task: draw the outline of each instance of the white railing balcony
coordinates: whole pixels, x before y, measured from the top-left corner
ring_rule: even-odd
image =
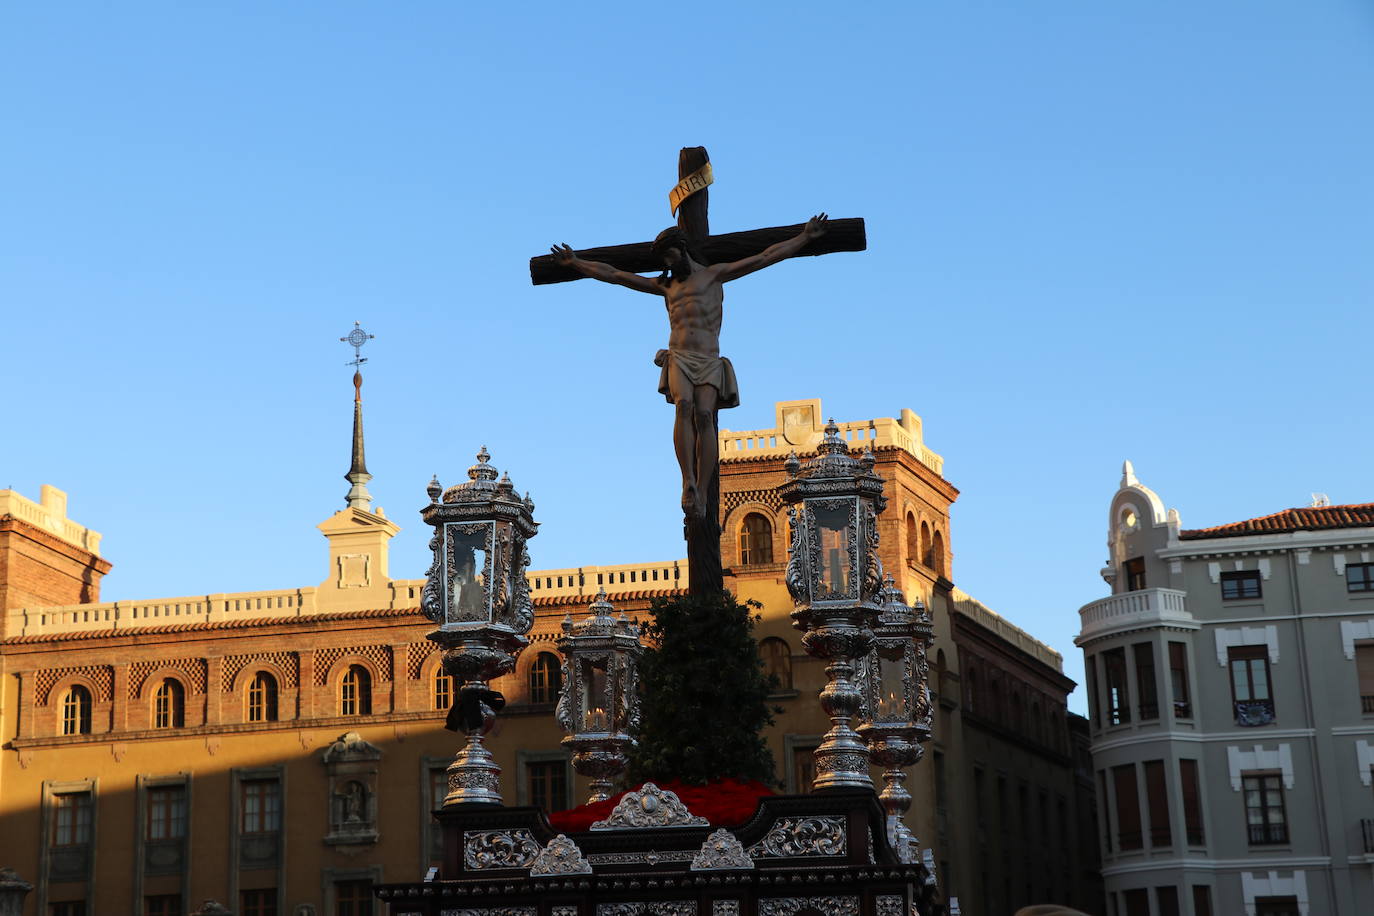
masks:
[[[1080,610],[1081,630],[1074,644],[1081,646],[1087,641],[1115,632],[1144,627],[1162,625],[1180,626],[1195,630],[1200,626],[1186,608],[1186,591],[1172,589],[1154,588],[1117,594],[1084,605]]]

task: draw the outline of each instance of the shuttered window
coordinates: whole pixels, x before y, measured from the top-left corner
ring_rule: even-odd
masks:
[[[1127,765],[1112,768],[1112,774],[1117,812],[1117,834],[1120,850],[1141,849],[1143,844],[1139,799],[1134,765]]]
[[[1163,759],[1144,762],[1144,770],[1149,821],[1150,843],[1152,847],[1169,847],[1172,842],[1167,790]]]
[[[1197,761],[1192,759],[1179,759],[1179,773],[1187,842],[1191,846],[1200,846],[1205,844],[1201,804],[1200,800]]]

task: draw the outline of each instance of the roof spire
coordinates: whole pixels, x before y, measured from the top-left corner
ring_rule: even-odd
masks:
[[[352,484],[346,496],[346,504],[350,508],[371,512],[372,498],[365,485],[372,479],[365,466],[364,442],[361,395],[362,379],[359,367],[368,360],[360,356],[360,347],[375,336],[362,331],[359,322],[355,322],[355,327],[347,336],[339,339],[355,348],[355,359],[348,364],[355,367],[353,382],[355,391],[351,463],[349,471],[344,477]]]

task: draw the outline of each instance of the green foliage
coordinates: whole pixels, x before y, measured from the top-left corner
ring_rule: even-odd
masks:
[[[643,628],[649,645],[640,662],[641,723],[637,733],[638,747],[630,753],[629,786],[648,780],[679,780],[696,786],[727,777],[774,783],[774,761],[761,732],[774,721],[767,701],[771,680],[764,674],[753,634],[755,601],[740,604],[730,592],[713,595],[688,595],[655,600],[650,611],[654,621]]]

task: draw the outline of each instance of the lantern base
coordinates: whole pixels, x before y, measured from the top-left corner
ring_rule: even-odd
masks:
[[[500,769],[489,750],[485,748],[482,735],[474,733],[468,736],[467,742],[447,768],[448,792],[443,801],[443,808],[468,804],[503,805],[499,783]]]

